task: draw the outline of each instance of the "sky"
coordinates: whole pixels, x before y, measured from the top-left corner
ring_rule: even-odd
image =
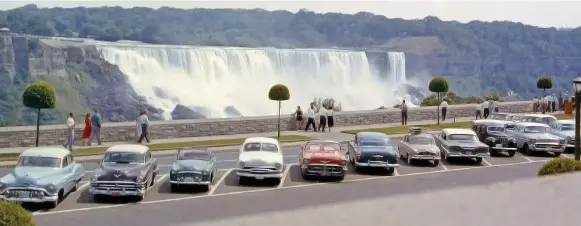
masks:
[[[572,28],[581,26],[581,0],[561,1],[556,0],[550,1],[542,1],[530,0],[526,1],[506,0],[474,0],[454,1],[432,0],[417,1],[411,0],[373,1],[337,1],[327,0],[311,1],[299,0],[289,1],[273,0],[251,1],[222,1],[218,0],[210,1],[190,1],[184,0],[162,1],[135,0],[115,1],[95,1],[79,0],[57,1],[38,0],[34,1],[1,0],[0,9],[10,9],[33,3],[41,7],[72,7],[83,6],[87,7],[108,6],[119,6],[127,8],[138,6],[156,8],[164,6],[179,8],[238,8],[247,9],[262,8],[268,10],[286,10],[294,12],[304,8],[317,12],[329,12],[356,13],[362,11],[383,15],[389,18],[419,19],[429,16],[436,16],[443,20],[454,20],[462,22],[468,22],[473,20],[492,21],[511,21],[543,27]]]

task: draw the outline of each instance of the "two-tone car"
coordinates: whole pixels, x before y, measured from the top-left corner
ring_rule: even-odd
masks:
[[[490,155],[489,150],[489,146],[483,143],[478,139],[477,134],[473,131],[469,129],[456,129],[448,128],[442,130],[439,135],[435,136],[436,145],[440,148],[441,152],[441,158],[448,161],[453,158],[465,158],[474,159],[478,165],[480,164],[484,158],[488,158]]]
[[[506,128],[511,129],[514,127],[515,123],[519,122],[521,119],[521,115],[510,113],[500,113],[496,112],[498,113],[490,113],[489,118],[488,116],[487,120],[494,120],[503,121]]]
[[[507,134],[506,121],[496,120],[481,120],[473,122],[472,129],[477,135],[480,141],[484,143],[489,146],[489,151],[491,156],[496,156],[501,153],[506,153],[509,157],[513,157],[516,153],[517,149],[516,140],[515,138]]]
[[[552,134],[558,136],[563,139],[565,139],[566,146],[566,150],[570,150],[572,151],[574,150],[575,140],[575,121],[573,120],[557,120],[550,125]]]
[[[82,165],[75,162],[70,151],[64,148],[40,147],[36,147],[24,150],[20,155],[17,164],[12,172],[6,175],[0,179],[0,199],[10,201],[14,201],[22,203],[28,203],[47,204],[49,208],[54,208],[63,200],[66,195],[77,190],[79,182],[84,178],[84,171]]]
[[[180,187],[191,186],[202,186],[206,191],[210,189],[213,182],[217,174],[216,161],[216,157],[213,152],[207,149],[193,148],[186,148],[178,151],[176,159],[172,165],[169,178],[170,186],[171,191],[177,191]]]
[[[355,170],[358,171],[363,168],[368,168],[385,169],[388,175],[394,174],[396,168],[400,166],[398,162],[399,154],[388,136],[382,133],[374,132],[360,132],[355,135],[355,139],[349,142],[348,149],[348,157]]]
[[[238,158],[238,166],[236,173],[240,184],[245,184],[250,179],[260,180],[269,179],[274,179],[278,184],[282,181],[284,165],[283,156],[283,151],[277,139],[262,137],[252,137],[250,138],[246,138],[240,148]]]
[[[131,197],[136,197],[141,200],[144,198],[149,187],[154,185],[159,170],[156,158],[152,157],[149,147],[143,145],[133,144],[123,144],[109,147],[104,153],[104,157],[98,168],[94,170],[94,174],[91,179],[89,192],[93,195],[95,201],[99,201],[102,198],[107,196],[118,197],[126,196]]]
[[[565,139],[555,135],[551,134],[551,129],[548,125],[540,123],[524,122],[520,122],[515,125],[514,130],[509,130],[509,134],[515,138],[517,142],[517,146],[524,154],[530,155],[534,152],[545,152],[552,153],[556,156],[560,156],[565,150],[566,146]]]
[[[333,177],[343,181],[347,170],[347,162],[346,157],[342,150],[342,145],[338,142],[334,141],[312,140],[314,141],[309,141],[302,145],[300,154],[299,155],[299,159],[301,171],[303,178],[308,180],[312,177]]]
[[[432,135],[426,132],[422,128],[416,127],[412,127],[404,137],[398,144],[398,149],[401,160],[407,160],[408,165],[412,165],[416,161],[431,161],[433,166],[438,166],[441,158],[440,149],[436,145],[434,138]]]
[[[555,116],[547,114],[526,114],[522,116],[520,121],[518,122],[523,122],[540,123],[542,124],[549,125],[558,120]]]

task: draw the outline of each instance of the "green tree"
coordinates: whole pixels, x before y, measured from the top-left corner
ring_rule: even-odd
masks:
[[[31,213],[25,209],[19,204],[15,202],[0,200],[0,226],[33,226],[37,225],[33,221]]]
[[[273,86],[272,86],[269,91],[268,96],[270,100],[278,101],[279,102],[278,111],[278,120],[277,133],[277,137],[280,138],[280,128],[281,120],[280,122],[281,108],[281,101],[285,101],[290,99],[290,93],[288,87],[282,84],[277,84]]]
[[[440,110],[439,106],[441,93],[444,93],[449,91],[449,87],[447,79],[441,76],[440,77],[436,77],[431,80],[429,84],[429,91],[433,92],[437,94],[437,104],[438,102],[437,111],[437,123],[439,126],[440,122],[440,117],[439,119],[440,114]]]
[[[547,76],[542,76],[544,77],[540,77],[537,82],[537,88],[543,90],[543,98],[545,95],[546,89],[551,89],[553,86],[553,82],[551,78]]]
[[[36,141],[37,148],[39,144],[39,129],[40,125],[41,109],[51,109],[55,107],[56,102],[56,98],[54,89],[48,82],[42,81],[37,81],[39,82],[32,83],[26,86],[22,97],[23,105],[27,107],[37,109],[37,118]]]

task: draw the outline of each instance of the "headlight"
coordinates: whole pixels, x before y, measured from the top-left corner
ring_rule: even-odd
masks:
[[[535,143],[536,141],[536,139],[530,139],[529,142],[531,143]]]
[[[0,183],[0,189],[4,188],[5,184],[1,182]]]
[[[205,170],[201,172],[203,173],[201,174],[205,175],[209,175],[209,172]]]
[[[566,139],[567,142],[571,141],[571,137],[569,136],[567,136]]]
[[[276,163],[275,166],[275,168],[279,170],[282,169],[282,164],[278,163]]]
[[[137,183],[142,183],[144,179],[144,176],[141,176],[141,175],[137,177],[136,180]]]
[[[245,167],[245,163],[241,161],[240,163],[239,161],[239,166],[240,168],[244,168]]]
[[[346,166],[347,165],[347,161],[346,160],[342,160],[341,163],[342,166]]]
[[[51,184],[47,186],[47,192],[48,190],[51,194],[52,193],[56,192],[56,186],[52,184]]]
[[[565,142],[565,140],[560,140],[560,142],[559,140],[560,144],[564,144]]]
[[[93,182],[97,182],[98,180],[99,175],[94,175],[91,177],[91,181]]]
[[[302,163],[303,161],[303,164],[309,164],[309,159],[303,159]]]

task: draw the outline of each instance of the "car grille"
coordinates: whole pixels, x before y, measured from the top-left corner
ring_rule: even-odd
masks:
[[[278,170],[274,167],[244,167],[243,170],[248,171],[249,171],[254,174],[272,174],[273,172]]]
[[[92,187],[107,188],[111,190],[113,189],[117,189],[121,190],[125,188],[141,188],[142,186],[141,184],[131,183],[124,183],[106,182],[98,182],[96,183],[92,183]]]
[[[199,172],[178,172],[178,173],[174,175],[170,175],[170,180],[194,181],[207,181],[210,179],[210,175],[204,175]]]
[[[575,140],[571,140],[570,139],[569,144],[574,145],[575,144]]]
[[[540,139],[535,141],[537,142],[535,143],[559,143],[559,142],[558,140],[544,139]]]
[[[43,195],[44,195],[42,191],[37,190],[25,189],[10,189],[7,195],[10,198],[39,198]]]
[[[418,155],[423,156],[434,156],[435,154],[436,153],[429,152],[423,151],[425,152],[419,152]]]
[[[556,149],[562,147],[559,145],[543,144],[536,144],[535,147],[540,148],[554,148]]]
[[[337,173],[341,173],[343,170],[344,169],[340,166],[319,165],[309,165],[307,168],[308,171],[322,172]]]
[[[507,144],[508,142],[508,138],[506,137],[498,137],[496,143],[503,144]]]

